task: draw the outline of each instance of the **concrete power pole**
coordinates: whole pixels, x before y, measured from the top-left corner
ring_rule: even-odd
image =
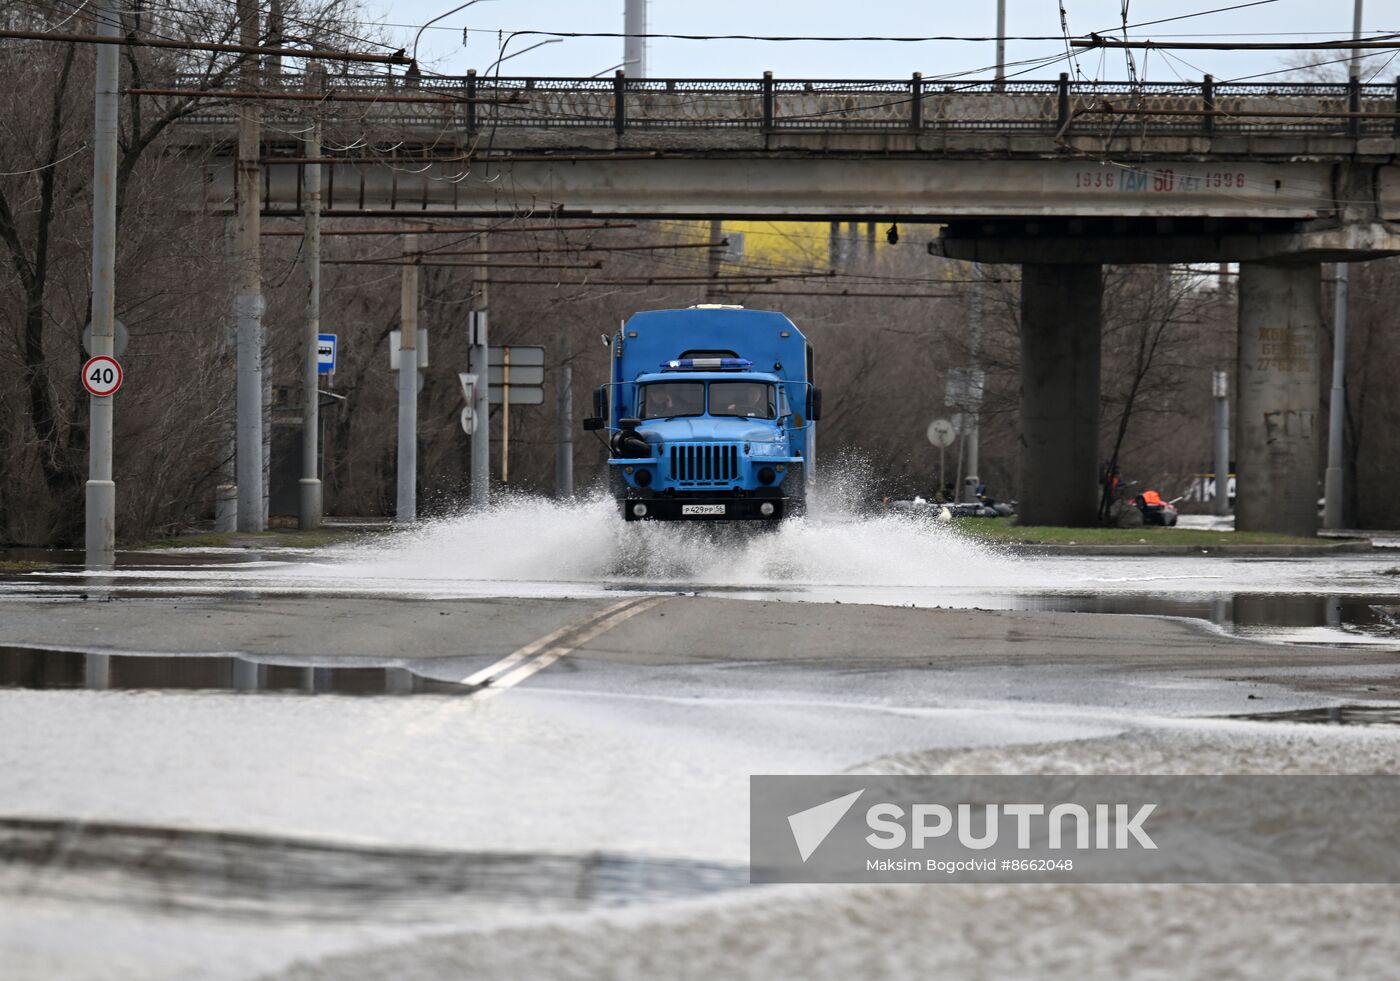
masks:
[[[962,409],[965,438],[965,467],[957,499],[974,504],[978,501],[977,490],[980,484],[980,422],[979,417],[981,401],[980,344],[982,333],[983,298],[981,292],[983,273],[981,263],[972,263],[971,268],[971,290],[968,309],[968,333],[969,353],[967,379],[967,403]]]
[[[1339,261],[1336,265],[1334,308],[1333,376],[1329,408],[1328,463],[1325,475],[1323,528],[1338,529],[1345,525],[1343,464],[1345,408],[1345,355],[1349,292],[1349,263]],[[1359,40],[1362,28],[1363,0],[1354,0],[1353,19],[1353,40]],[[1360,77],[1361,49],[1353,49],[1350,62],[1350,76],[1353,81]]]
[[[642,35],[647,34],[647,8],[648,0],[626,0],[624,28],[625,37],[623,70],[629,78],[647,78],[646,51],[646,40]]]
[[[705,291],[705,303],[711,303],[719,302],[720,277],[722,270],[723,254],[717,246],[723,241],[723,220],[710,220],[709,225],[709,241],[710,247],[707,251],[707,285]]]
[[[404,264],[402,268],[401,289],[401,313],[398,381],[399,391],[397,465],[397,498],[396,523],[413,523],[416,519],[417,385],[418,381],[418,286],[419,260],[416,235],[404,235],[403,240]]]
[[[302,476],[299,482],[299,526],[305,530],[320,527],[323,510],[322,486],[318,469],[319,445],[319,379],[318,350],[320,327],[320,246],[321,164],[313,163],[306,166],[305,179],[306,192],[304,249],[307,287],[304,332],[302,435]],[[319,160],[321,153],[322,122],[319,114],[313,122],[307,152],[310,159]],[[318,64],[311,64],[308,73],[310,84],[316,92],[324,88],[324,69]]]
[[[490,502],[490,413],[489,390],[488,289],[487,269],[479,266],[476,271],[474,307],[471,318],[473,325],[473,366],[478,379],[475,389],[473,406],[475,425],[471,445],[471,498],[473,506],[484,509]]]
[[[1337,262],[1336,266],[1334,308],[1334,334],[1332,383],[1329,407],[1328,457],[1324,486],[1324,511],[1323,528],[1338,529],[1344,526],[1343,496],[1344,492],[1343,453],[1345,410],[1345,340],[1348,311],[1349,263]]]
[[[560,364],[557,385],[557,414],[558,436],[556,455],[556,494],[559,499],[573,498],[573,423],[572,400],[572,369],[570,363]]]
[[[1213,377],[1213,393],[1216,405],[1215,459],[1215,488],[1213,512],[1218,516],[1230,515],[1229,490],[1230,452],[1229,377],[1226,371],[1215,371]]]
[[[119,46],[112,44],[97,44],[94,93],[94,191],[92,247],[91,356],[115,356],[115,316],[116,199],[119,77]],[[109,568],[115,563],[115,483],[113,479],[113,429],[115,396],[100,397],[90,396],[89,476],[85,489],[85,533],[86,565],[91,568]],[[115,0],[103,0],[95,10],[96,29],[101,36],[114,37],[121,35],[120,20]]]
[[[995,82],[998,90],[1003,90],[1005,83],[1006,43],[1006,0],[998,0],[996,14],[997,24],[996,61]]]
[[[245,532],[262,531],[264,524],[262,313],[264,305],[261,289],[260,236],[261,182],[260,177],[260,105],[255,98],[240,102],[237,171],[237,240],[239,286],[235,301],[237,329],[237,384],[236,471],[238,494],[238,530]],[[240,44],[247,46],[259,45],[259,12],[257,0],[237,0],[236,12],[240,23]],[[240,67],[240,88],[255,92],[259,84],[258,56],[244,55]]]
[[[214,531],[221,533],[229,533],[237,531],[238,496],[236,464],[237,449],[236,400],[227,407],[220,420],[221,432],[220,439],[224,449],[224,457],[220,465],[220,482],[215,491],[215,514]],[[237,263],[238,219],[236,215],[224,221],[224,248],[225,258],[230,266]],[[230,353],[237,353],[237,319],[231,316],[225,325],[221,354],[226,362]],[[226,380],[236,388],[236,376],[230,375]]]
[[[979,377],[980,344],[982,329],[982,306],[981,283],[984,273],[980,263],[972,263],[971,268],[972,289],[969,306],[969,392],[972,404],[964,410],[966,469],[959,495],[960,500],[971,503],[978,502],[977,490],[980,484],[980,421],[981,385],[976,382]],[[1006,21],[1006,0],[998,0],[996,10],[996,54],[995,83],[998,90],[1003,90],[1005,85]]]

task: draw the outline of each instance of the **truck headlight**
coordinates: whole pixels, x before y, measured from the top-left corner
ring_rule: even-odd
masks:
[[[633,476],[635,484],[639,487],[648,487],[652,481],[653,477],[651,472],[646,469],[638,469]]]
[[[638,518],[645,517],[648,512],[647,506],[643,503],[637,502],[632,507],[632,514]]]
[[[760,506],[760,513],[765,517],[770,517],[774,514],[775,508],[771,502],[763,502]]]
[[[771,467],[765,466],[760,468],[757,474],[757,478],[759,482],[765,485],[771,485],[776,479],[776,473]]]

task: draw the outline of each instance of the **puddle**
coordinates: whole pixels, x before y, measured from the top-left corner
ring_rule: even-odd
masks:
[[[1400,596],[1377,595],[1261,594],[1237,593],[1223,596],[1155,596],[1138,594],[1093,594],[1022,595],[1015,598],[1013,608],[1057,612],[1128,614],[1184,617],[1206,620],[1239,637],[1272,638],[1333,646],[1387,642],[1400,646]]]
[[[282,548],[269,547],[265,549],[186,550],[182,549],[120,550],[116,556],[115,569],[183,568],[237,564],[264,560],[267,554],[285,552]],[[85,569],[85,552],[80,549],[51,549],[18,547],[0,548],[0,569],[12,566],[1,578],[16,578],[33,568]]]
[[[1258,713],[1227,716],[1227,718],[1256,721],[1343,725],[1393,728],[1400,727],[1400,708],[1381,706],[1340,705],[1323,708],[1283,711],[1271,713]]]
[[[153,908],[263,917],[323,920],[448,920],[483,915],[503,906],[535,910],[576,910],[701,895],[748,886],[748,867],[597,852],[572,855],[363,846],[332,841],[193,829],[60,820],[0,818],[0,893],[35,894]]]
[[[358,695],[469,694],[473,688],[419,675],[406,667],[318,666],[271,664],[230,656],[168,655],[117,655],[0,647],[0,688],[126,690],[199,690]]]

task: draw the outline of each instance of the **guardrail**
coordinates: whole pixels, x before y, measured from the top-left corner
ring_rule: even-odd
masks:
[[[630,79],[621,72],[610,78],[421,77],[348,74],[328,77],[327,88],[338,93],[451,96],[457,100],[412,106],[388,102],[356,110],[377,122],[431,125],[449,124],[473,132],[495,128],[611,129],[617,133],[702,127],[769,132],[818,131],[944,133],[972,132],[1127,135],[1322,134],[1342,136],[1400,136],[1400,78],[1393,84],[1216,82],[1210,77],[1188,83],[1075,82],[1063,73],[1057,80],[948,83],[914,74],[909,80],[787,80],[766,73],[759,79]],[[232,121],[233,110],[213,105],[187,118],[190,122]],[[310,82],[307,75],[283,74],[281,91],[307,92]],[[196,78],[176,80],[194,86]]]

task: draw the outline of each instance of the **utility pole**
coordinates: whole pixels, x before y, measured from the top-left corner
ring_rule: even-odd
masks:
[[[1325,475],[1323,528],[1340,529],[1345,525],[1343,460],[1345,408],[1345,355],[1349,292],[1349,262],[1336,262],[1334,305],[1333,373],[1329,410],[1328,463]],[[1354,0],[1353,17],[1353,41],[1359,41],[1362,28],[1363,0]],[[1360,76],[1361,50],[1353,48],[1350,61],[1350,77],[1355,82]]]
[[[969,404],[963,411],[963,421],[966,432],[966,476],[962,478],[959,499],[973,504],[978,501],[977,489],[980,483],[980,432],[981,376],[979,366],[982,329],[982,306],[981,283],[984,273],[981,263],[971,264],[971,293],[969,299],[969,353],[968,384]],[[1005,89],[1006,28],[1006,0],[998,0],[996,10],[996,53],[995,86],[999,92]]]
[[[1338,529],[1344,527],[1343,498],[1344,489],[1343,466],[1343,452],[1345,409],[1345,338],[1348,313],[1349,263],[1337,262],[1335,279],[1333,365],[1329,412],[1328,459],[1324,485],[1324,511],[1323,528]]]
[[[1353,15],[1353,42],[1359,42],[1362,33],[1363,11],[1363,0],[1354,0]],[[1349,73],[1351,77],[1359,78],[1361,73],[1361,48],[1352,48]]]
[[[1230,451],[1229,384],[1227,371],[1215,371],[1213,378],[1213,393],[1216,405],[1215,460],[1215,487],[1213,512],[1217,517],[1230,515],[1229,489]]]
[[[958,498],[962,501],[972,503],[978,502],[977,489],[980,483],[980,410],[982,391],[980,367],[980,344],[983,328],[982,322],[983,306],[981,288],[983,270],[980,263],[972,263],[971,268],[971,279],[968,309],[968,333],[969,353],[965,404],[962,408],[963,426],[965,435],[966,470],[960,461],[959,470],[966,475],[960,477],[962,484]]]
[[[647,32],[647,8],[648,0],[626,0],[625,6],[624,25],[625,40],[623,69],[629,78],[647,78],[646,51],[646,40],[644,36]]]
[[[961,485],[954,490],[958,500],[969,503],[977,503],[980,483],[980,413],[981,397],[980,344],[982,333],[983,300],[981,286],[985,271],[980,263],[973,262],[970,267],[970,289],[968,307],[968,331],[969,353],[966,383],[966,404],[961,407],[963,428],[959,449],[959,478]],[[1005,83],[1005,59],[1006,7],[1005,0],[998,0],[996,12],[996,59],[995,80],[997,91],[1003,90]]]
[[[708,281],[705,293],[705,302],[712,303],[719,301],[718,291],[721,284],[719,279],[722,269],[723,255],[717,247],[723,240],[722,220],[710,220],[709,225],[709,239],[710,247],[707,251],[707,275]]]
[[[304,331],[302,435],[302,476],[299,482],[299,525],[303,530],[320,527],[323,511],[323,493],[318,468],[319,446],[319,374],[318,353],[320,326],[320,246],[321,164],[306,164],[305,177],[306,192],[304,249],[307,290]],[[322,150],[322,121],[319,112],[313,121],[307,152],[310,159],[319,160]],[[324,68],[314,62],[308,68],[308,78],[313,89],[320,91],[324,86]]]
[[[567,360],[559,366],[557,381],[557,414],[558,436],[556,455],[556,494],[559,499],[573,498],[573,423],[572,400],[572,369]]]
[[[399,387],[397,466],[397,496],[396,523],[413,523],[416,519],[417,385],[418,381],[418,287],[419,257],[417,253],[417,235],[403,235],[403,253],[406,261],[402,267],[401,286],[401,314],[398,381]]]
[[[273,394],[273,354],[265,323],[262,324],[262,463],[263,485],[262,522],[265,528],[269,523],[271,496],[271,476],[273,429],[272,416]],[[267,28],[268,36],[265,43],[269,46],[281,47],[283,43],[283,27],[282,0],[268,0]],[[282,85],[282,60],[280,55],[269,55],[264,66],[263,81],[269,89],[280,89]]]
[[[119,77],[119,48],[112,44],[97,44],[94,94],[94,150],[91,323],[91,356],[115,356],[115,292],[116,202]],[[88,568],[111,568],[115,561],[115,483],[113,479],[113,447],[114,395],[105,397],[89,396],[89,476],[85,489],[85,557]],[[95,11],[96,33],[114,38],[120,35],[120,18],[115,0],[101,0]]]
[[[239,287],[235,300],[237,331],[237,374],[236,473],[238,496],[238,530],[244,532],[262,531],[264,522],[262,313],[264,304],[261,290],[260,233],[261,182],[260,177],[260,103],[250,98],[239,105],[239,138],[237,168],[238,219],[237,232]],[[257,0],[237,0],[236,12],[240,22],[240,44],[255,47],[259,41],[259,10]],[[255,92],[259,83],[258,56],[245,54],[240,64],[240,88]]]
[[[285,42],[284,31],[283,0],[269,0],[267,46],[281,48]],[[274,88],[281,88],[283,64],[281,55],[270,55],[268,59],[268,80]]]
[[[502,460],[501,481],[503,485],[509,485],[510,393],[510,349],[509,345],[503,345],[502,369],[502,445],[501,456]]]
[[[237,531],[238,499],[237,476],[237,445],[236,398],[220,416],[220,436],[225,456],[220,463],[220,482],[215,491],[215,532],[228,533]],[[238,233],[237,228],[239,219],[236,214],[224,220],[224,255],[228,264],[233,265],[237,263]],[[228,363],[230,354],[236,355],[237,341],[237,319],[231,316],[225,325],[221,354],[224,362]],[[234,375],[229,375],[225,380],[236,388],[236,370]]]
[[[998,0],[996,15],[997,20],[996,63],[995,79],[998,92],[1004,90],[1005,84],[1006,40],[1006,0]]]
[[[475,294],[471,321],[473,328],[473,364],[478,380],[475,387],[473,408],[475,424],[471,445],[471,498],[473,506],[484,509],[490,502],[490,424],[488,318],[488,270],[483,266],[475,270]]]

